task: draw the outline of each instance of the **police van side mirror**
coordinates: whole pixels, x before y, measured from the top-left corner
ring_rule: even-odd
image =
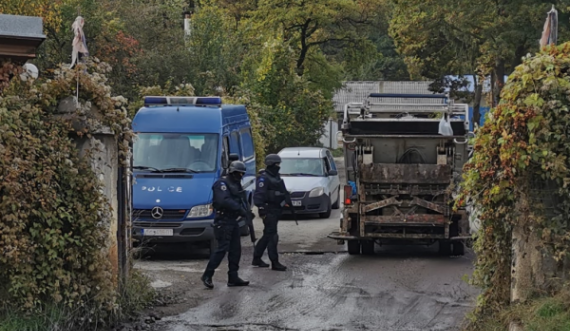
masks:
[[[235,153],[230,153],[229,155],[229,159],[230,163],[234,161],[238,161],[239,159],[239,155]]]

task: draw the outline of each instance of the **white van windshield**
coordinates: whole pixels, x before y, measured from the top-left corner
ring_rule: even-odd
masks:
[[[133,167],[136,169],[143,169],[155,171],[188,172],[211,172],[216,171],[218,151],[218,134],[160,133],[139,133],[134,141],[133,148]]]

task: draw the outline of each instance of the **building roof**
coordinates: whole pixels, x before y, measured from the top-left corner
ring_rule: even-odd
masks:
[[[43,33],[43,23],[40,17],[0,14],[0,59],[5,58],[10,59],[17,63],[23,63],[36,57],[36,50],[46,37]]]
[[[30,38],[45,39],[46,37],[43,33],[43,25],[42,18],[38,17],[14,15],[0,14],[0,36],[6,36],[26,38]]]

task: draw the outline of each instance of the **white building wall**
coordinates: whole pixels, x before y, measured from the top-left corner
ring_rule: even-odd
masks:
[[[339,147],[338,144],[337,139],[338,125],[338,121],[335,119],[329,119],[329,121],[324,124],[324,128],[325,130],[323,135],[320,139],[320,141],[324,147],[332,149],[336,149]]]

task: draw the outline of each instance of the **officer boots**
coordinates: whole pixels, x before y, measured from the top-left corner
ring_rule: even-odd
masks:
[[[287,269],[287,267],[283,265],[279,262],[278,261],[276,262],[272,262],[272,270],[281,271],[286,271]]]
[[[215,287],[214,286],[212,279],[214,272],[215,271],[207,270],[206,270],[202,276],[201,279],[203,283],[206,287],[211,289]]]
[[[256,266],[262,268],[266,268],[270,266],[260,258],[256,258],[254,257],[252,262],[252,266]]]
[[[227,285],[229,287],[244,286],[248,286],[250,282],[242,279],[238,276],[237,275],[233,276],[229,276],[229,277]]]

